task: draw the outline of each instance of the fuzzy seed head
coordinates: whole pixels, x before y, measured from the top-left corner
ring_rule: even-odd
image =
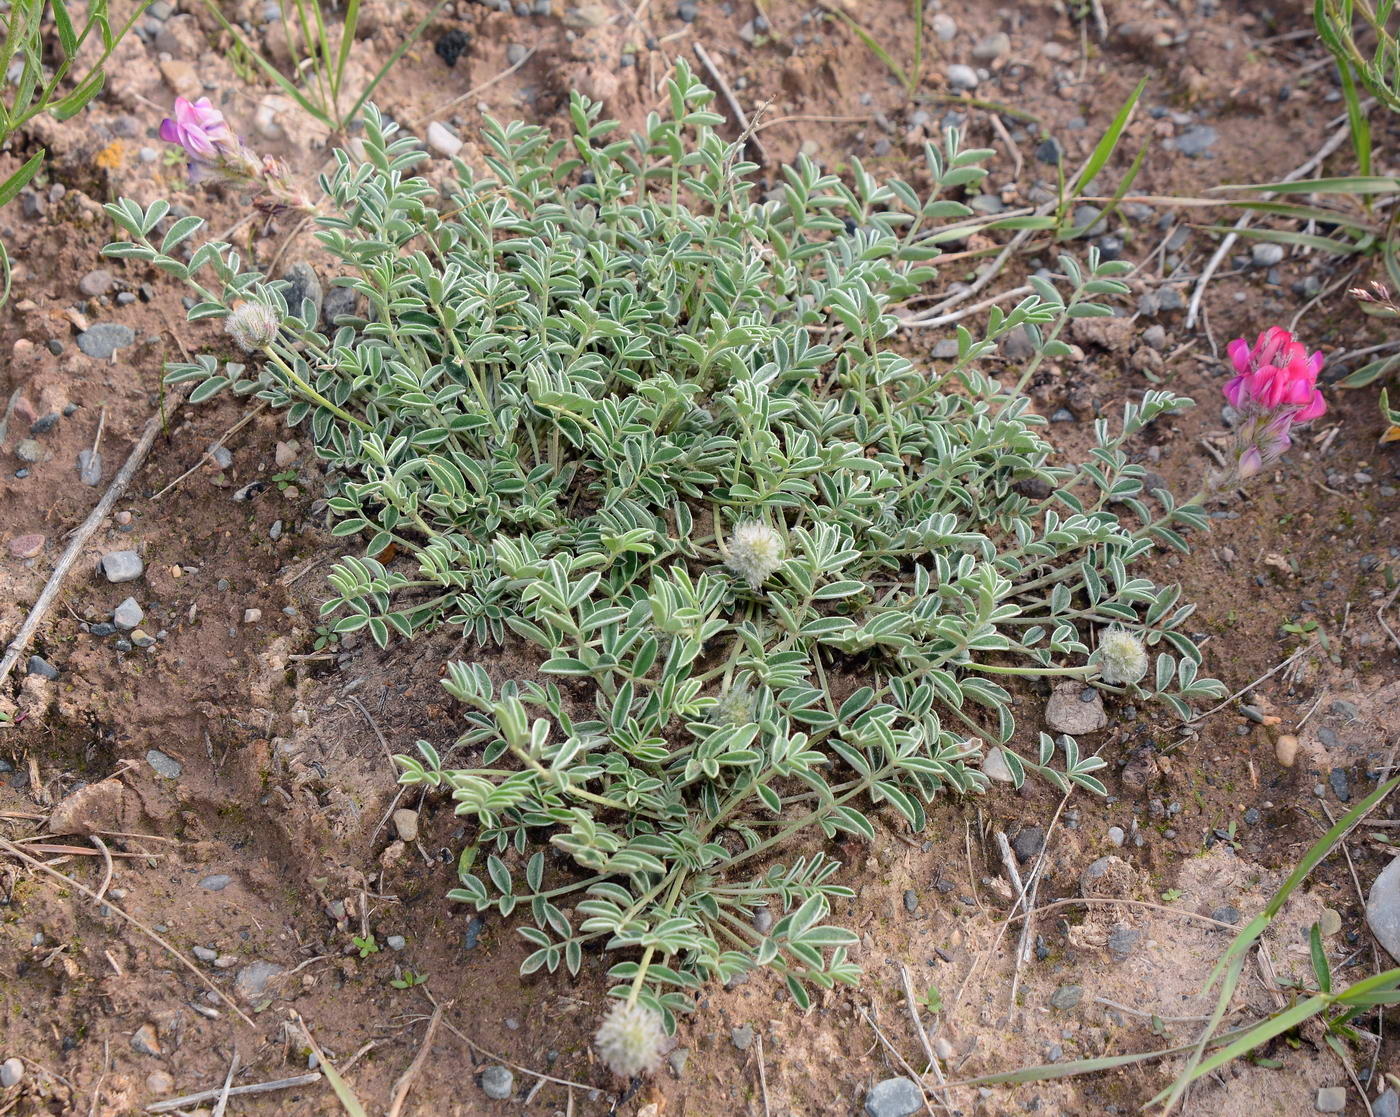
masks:
[[[1101,678],[1112,686],[1139,682],[1146,674],[1149,666],[1149,658],[1143,643],[1135,636],[1126,630],[1114,628],[1107,631],[1100,639],[1098,650],[1098,664]]]
[[[626,1078],[653,1071],[660,1065],[666,1037],[661,1015],[640,1003],[629,1003],[619,1000],[610,1008],[595,1036],[595,1048],[606,1065],[617,1075]]]
[[[754,720],[755,704],[755,694],[745,686],[734,686],[719,695],[711,712],[711,722],[718,727],[735,727],[745,725]]]
[[[239,304],[225,320],[225,330],[242,350],[251,353],[261,349],[272,342],[276,336],[279,324],[275,312],[263,303],[249,301]]]
[[[736,574],[744,578],[752,589],[758,589],[766,579],[782,565],[785,549],[783,538],[775,529],[759,521],[744,521],[735,525],[728,543],[729,555],[725,564]]]

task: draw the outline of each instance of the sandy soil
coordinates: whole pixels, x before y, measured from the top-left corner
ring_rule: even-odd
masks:
[[[672,1069],[628,1092],[594,1061],[587,1045],[604,999],[601,961],[589,958],[577,982],[516,975],[527,948],[508,921],[481,919],[445,900],[464,830],[445,801],[400,795],[389,758],[420,737],[450,746],[456,714],[437,682],[451,634],[379,650],[352,639],[318,652],[314,616],[340,544],[327,533],[317,468],[278,444],[294,437],[264,410],[228,436],[229,466],[200,463],[206,449],[248,415],[236,400],[174,409],[150,459],[69,580],[34,649],[61,672],[55,682],[31,674],[0,694],[20,723],[0,733],[0,834],[108,901],[104,908],[13,855],[0,861],[0,1057],[24,1060],[22,1084],[0,1092],[0,1113],[133,1114],[161,1098],[221,1086],[236,1051],[238,1085],[306,1073],[309,1032],[372,1113],[385,1113],[438,1005],[444,1013],[403,1114],[854,1115],[873,1082],[926,1064],[902,985],[939,990],[945,1009],[920,1019],[951,1083],[1030,1065],[1162,1048],[1192,1038],[1210,1007],[1198,992],[1228,938],[1228,908],[1246,922],[1344,806],[1336,792],[1340,771],[1354,803],[1395,760],[1400,656],[1376,617],[1399,572],[1396,450],[1376,446],[1381,422],[1369,392],[1330,393],[1331,410],[1273,475],[1225,513],[1189,557],[1157,556],[1154,575],[1183,582],[1211,672],[1237,690],[1303,649],[1254,691],[1254,705],[1299,730],[1299,762],[1281,767],[1269,732],[1228,707],[1187,733],[1152,711],[1121,709],[1091,744],[1110,760],[1109,799],[1068,801],[1040,786],[949,805],[917,836],[889,816],[874,844],[844,850],[866,982],[801,1014],[767,976],[708,992],[679,1034]],[[930,43],[925,75],[912,99],[850,34],[798,4],[768,4],[769,31],[746,42],[749,5],[704,3],[690,24],[669,4],[562,6],[543,17],[450,2],[377,97],[387,112],[417,127],[445,117],[469,140],[484,111],[561,125],[568,88],[577,85],[634,125],[655,105],[672,60],[704,44],[749,110],[767,104],[760,136],[773,164],[805,152],[838,171],[856,154],[875,170],[915,176],[919,147],[945,123],[963,123],[971,143],[995,148],[993,192],[1015,206],[1055,174],[1034,152],[1052,134],[1076,167],[1141,76],[1150,75],[1142,109],[1101,181],[1108,194],[1142,143],[1154,143],[1134,191],[1198,195],[1221,182],[1277,179],[1304,161],[1336,128],[1335,86],[1301,11],[1208,3],[1107,5],[1107,42],[1050,6],[945,6],[958,35]],[[196,81],[248,132],[310,174],[324,158],[324,136],[233,62],[210,19],[176,11],[158,41],[127,40],[102,100],[64,126],[45,122],[0,160],[0,175],[46,144],[41,216],[6,208],[3,232],[17,262],[15,298],[0,314],[0,405],[10,405],[0,458],[0,630],[10,638],[101,490],[79,484],[74,462],[100,428],[106,485],[161,402],[161,362],[226,344],[213,328],[184,324],[180,288],[97,255],[110,232],[98,206],[114,196],[171,197],[224,230],[243,218],[232,198],[191,191],[152,133],[172,95]],[[1182,496],[1210,463],[1201,441],[1222,436],[1219,387],[1225,341],[1301,315],[1298,330],[1329,353],[1384,341],[1345,299],[1352,263],[1302,254],[1268,271],[1225,264],[1190,331],[1181,310],[1126,307],[1125,327],[1077,333],[1078,356],[1044,372],[1036,403],[1078,418],[1051,428],[1067,455],[1088,443],[1088,419],[1163,381],[1201,403],[1133,448]],[[1306,930],[1326,907],[1341,917],[1328,954],[1349,978],[1389,965],[1368,937],[1358,891],[1394,853],[1379,826],[1324,863],[1266,941],[1229,1018],[1271,1010],[1307,972]],[[1307,1031],[1262,1052],[1278,1066],[1233,1065],[1190,1095],[1191,1114],[1310,1113],[1318,1087],[1348,1084],[1341,1061]],[[1170,1061],[1023,1087],[950,1086],[944,1095],[955,1113],[1129,1113],[1170,1081]],[[1110,225],[1135,263],[1134,297],[1188,296],[1230,212],[1152,208]],[[1159,905],[1065,903],[1038,915],[1024,964],[996,835],[1045,830],[1040,904],[1077,898],[1089,863],[1120,857],[1115,898]],[[999,120],[948,90],[945,70],[997,30],[1010,39],[976,93],[1010,109]],[[356,64],[370,73],[426,9],[369,2]],[[261,265],[317,259],[310,240],[285,221],[240,225],[235,236]],[[228,1113],[341,1113],[325,1082],[230,1102]],[[125,651],[91,632],[129,592],[142,604],[155,646]],[[126,323],[137,340],[101,364],[74,348],[83,319]],[[860,17],[903,59],[912,34],[905,5],[865,5]],[[144,578],[118,587],[94,573],[100,554],[130,547],[145,558]],[[473,1079],[501,1059],[516,1067],[512,1101],[490,1101]],[[37,419],[58,413],[25,477],[15,449]],[[1353,1063],[1374,1083],[1396,1060],[1389,1035],[1378,1052],[1356,1048]],[[532,670],[518,655],[461,649],[502,678]],[[1174,142],[1200,125],[1218,131],[1208,158],[1185,158]],[[1045,696],[1029,687],[1017,696],[1023,736],[1033,737]],[[452,69],[431,45],[455,29],[471,39]],[[997,284],[1011,287],[1048,257],[1044,249],[1018,257]],[[44,836],[56,806],[55,834],[104,833],[113,873],[81,837]],[[114,276],[108,294],[84,296],[78,281],[102,266]],[[417,838],[396,837],[393,807],[418,811]],[[35,558],[15,557],[7,544],[36,531],[46,538]],[[1395,134],[1378,118],[1379,174],[1387,171]],[[902,342],[928,361],[941,332]],[[943,285],[971,278],[966,259],[944,269]],[[389,985],[407,970],[429,977],[417,990]],[[372,934],[381,950],[362,958],[351,937]],[[1345,146],[1325,169],[1347,173]],[[1338,289],[1310,309],[1307,291]]]

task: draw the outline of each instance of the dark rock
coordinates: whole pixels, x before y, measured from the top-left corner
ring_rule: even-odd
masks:
[[[327,331],[333,331],[337,324],[337,320],[342,316],[360,318],[364,316],[365,304],[361,295],[353,289],[341,286],[332,286],[325,292],[322,308],[322,321]]]
[[[33,655],[28,659],[27,670],[29,675],[36,675],[51,681],[57,680],[60,676],[60,671],[41,656]]]
[[[1035,158],[1042,163],[1057,167],[1061,165],[1064,155],[1064,150],[1061,144],[1054,137],[1049,137],[1038,145],[1035,152]]]
[[[1347,773],[1342,768],[1333,768],[1329,774],[1329,783],[1334,794],[1339,801],[1345,802],[1350,801],[1351,795]]]
[[[1046,834],[1044,830],[1037,826],[1026,826],[1021,829],[1012,843],[1013,850],[1019,860],[1023,865],[1039,854],[1044,847]]]
[[[443,34],[438,40],[435,46],[435,52],[449,68],[453,68],[461,56],[469,50],[471,40],[469,35],[461,29],[452,29]]]
[[[282,277],[287,286],[283,293],[290,313],[300,317],[304,303],[309,300],[312,305],[312,313],[304,319],[313,325],[320,320],[323,298],[323,292],[321,283],[315,271],[310,264],[304,261],[296,261],[287,268]]]
[[[1083,1000],[1083,987],[1076,985],[1065,985],[1056,989],[1049,998],[1049,1002],[1052,1007],[1061,1011],[1067,1011],[1073,1009]]]

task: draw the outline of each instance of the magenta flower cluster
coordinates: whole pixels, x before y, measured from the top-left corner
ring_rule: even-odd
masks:
[[[1307,353],[1306,347],[1281,327],[1271,327],[1260,334],[1252,348],[1242,337],[1231,342],[1228,348],[1236,374],[1222,389],[1229,403],[1240,413],[1236,445],[1236,476],[1243,481],[1277,461],[1291,445],[1291,427],[1319,417],[1326,412],[1326,403],[1315,384],[1324,362],[1321,352]]]

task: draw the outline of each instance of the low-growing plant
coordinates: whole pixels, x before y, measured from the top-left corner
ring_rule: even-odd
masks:
[[[614,1007],[597,1038],[608,1064],[630,1074],[656,1065],[655,1043],[704,982],[770,965],[804,1008],[812,988],[857,981],[852,932],[827,921],[854,893],[838,880],[840,842],[874,839],[877,823],[923,829],[940,801],[987,788],[977,759],[1016,734],[1010,681],[1067,678],[1189,715],[1192,701],[1221,694],[1184,625],[1192,607],[1132,569],[1158,545],[1185,549],[1181,528],[1204,527],[1204,511],[1156,490],[1150,505],[1127,441],[1190,401],[1158,390],[1093,425],[1094,449],[1078,464],[1060,464],[1024,389],[1045,360],[1069,353],[1059,335],[1070,319],[1108,314],[1127,264],[1060,257],[1060,283],[1044,279],[1011,311],[992,310],[982,337],[959,328],[957,358],[935,371],[894,348],[895,304],[932,278],[939,224],[970,213],[953,195],[980,182],[986,152],[961,148],[956,132],[925,152],[929,197],[901,181],[877,182],[854,160],[848,183],[801,159],[764,196],[740,147],[721,140],[711,94],[682,64],[669,83],[669,110],[629,137],[576,94],[567,140],[523,123],[484,125],[485,169],[460,164],[442,192],[411,173],[424,153],[369,107],[361,163],[342,151],[324,185],[318,234],[366,308],[330,333],[222,242],[174,255],[201,222],[123,200],[107,210],[129,238],[106,251],[186,278],[199,292],[193,321],[257,309],[276,318],[248,378],[230,379],[211,356],[169,368],[197,402],[227,388],[261,397],[306,428],[329,475],[336,534],[364,548],[335,567],[324,612],[338,633],[368,632],[377,643],[447,625],[482,647],[510,639],[536,649],[536,677],[494,678],[488,661],[449,663],[444,686],[465,709],[456,767],[430,742],[398,758],[404,784],[445,791],[477,826],[458,863],[456,901],[524,918],[520,933],[535,946],[522,969],[578,972],[586,952],[613,952]],[[1009,775],[1102,793],[1100,758],[1042,732],[1028,756],[1004,748]],[[1032,336],[1037,354],[1002,381],[977,367],[1011,329]],[[1113,630],[1120,682],[1105,680],[1094,643]]]

